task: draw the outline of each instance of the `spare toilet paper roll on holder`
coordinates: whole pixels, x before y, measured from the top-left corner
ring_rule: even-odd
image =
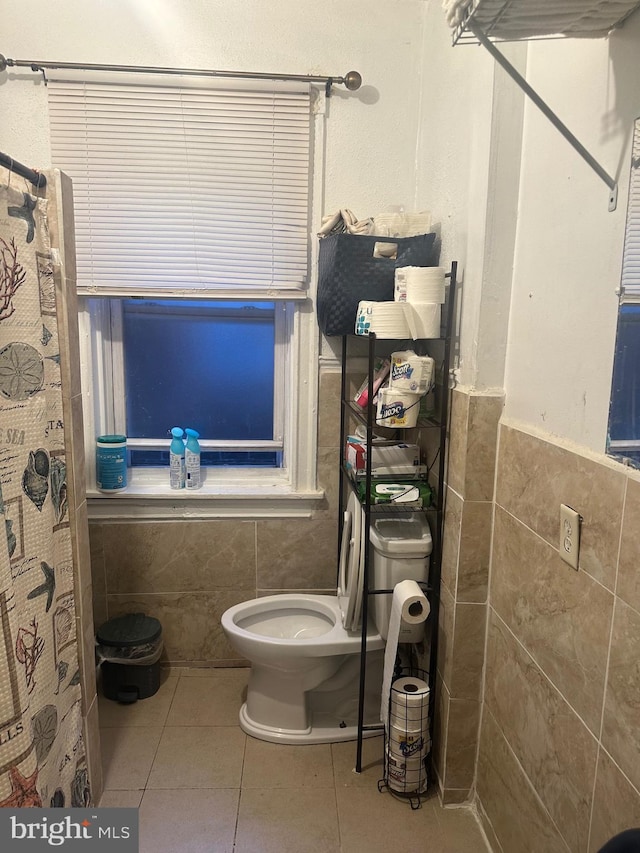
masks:
[[[429,602],[415,580],[404,580],[394,586],[390,619],[384,658],[383,678],[381,702],[381,720],[387,725],[388,721],[390,693],[399,642],[415,642],[415,638],[419,632],[418,640],[422,638],[423,624],[426,620],[430,612]]]

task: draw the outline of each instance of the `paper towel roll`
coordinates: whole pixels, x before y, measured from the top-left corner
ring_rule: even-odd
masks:
[[[414,638],[419,632],[421,640],[423,629],[423,624],[429,615],[430,607],[428,600],[416,582],[412,580],[405,580],[395,585],[393,595],[385,652],[381,704],[381,719],[386,725],[389,715],[389,702],[398,646],[399,642],[416,642]],[[428,685],[422,682],[426,687],[428,692]]]
[[[440,267],[403,267],[395,270],[394,287],[394,300],[399,302],[418,303],[428,302],[441,303],[445,302],[445,269]]]
[[[389,380],[389,387],[420,394],[426,394],[432,386],[435,367],[434,359],[428,356],[420,356],[411,350],[391,353],[391,370]]]

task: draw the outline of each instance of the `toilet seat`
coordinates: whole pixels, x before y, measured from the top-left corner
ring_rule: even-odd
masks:
[[[362,605],[365,547],[363,547],[363,515],[362,508],[355,492],[351,492],[343,518],[343,527],[340,552],[339,579],[337,594],[344,628],[349,631],[354,631],[360,628]]]

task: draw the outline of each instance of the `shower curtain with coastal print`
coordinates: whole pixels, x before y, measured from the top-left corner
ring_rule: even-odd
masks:
[[[71,540],[68,511],[61,378],[56,311],[55,281],[59,271],[50,248],[46,199],[37,197],[23,179],[0,168],[0,555],[0,807],[88,806],[89,796],[82,724]]]

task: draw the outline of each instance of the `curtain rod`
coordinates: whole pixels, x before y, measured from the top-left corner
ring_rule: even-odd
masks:
[[[44,175],[30,168],[15,160],[8,155],[0,152],[0,164],[15,173],[25,178],[31,182],[36,189],[45,187],[47,182]]]
[[[362,76],[356,71],[349,71],[343,76],[275,74],[261,72],[223,71],[219,70],[172,68],[148,66],[130,66],[103,64],[82,64],[78,63],[9,59],[0,54],[0,72],[9,67],[28,67],[35,72],[51,69],[85,70],[90,71],[113,71],[133,73],[169,74],[187,76],[208,76],[234,78],[288,81],[317,82],[324,82],[328,97],[333,84],[343,84],[348,90],[353,91],[359,89],[362,83]]]

